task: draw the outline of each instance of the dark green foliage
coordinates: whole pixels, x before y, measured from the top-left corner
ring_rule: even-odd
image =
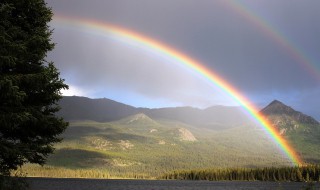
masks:
[[[269,168],[265,168],[247,169],[243,168],[223,169],[200,170],[184,171],[180,171],[167,174],[162,177],[164,179],[195,180],[205,180],[218,181],[223,180],[258,181],[285,181],[306,182],[319,181],[320,173],[320,165],[309,165],[311,166],[293,167]]]
[[[53,159],[57,161],[49,163],[53,166],[55,166],[55,165],[59,167],[63,166],[64,168],[77,169],[85,169],[89,168],[90,169],[95,166],[98,166],[103,167],[107,166],[107,162],[105,161],[108,157],[105,155],[101,153],[93,151],[77,149],[69,149],[65,148],[67,149],[60,149],[55,151],[55,155],[54,153],[51,157],[51,159]]]
[[[54,48],[54,44],[50,41],[51,31],[47,24],[51,20],[52,14],[51,10],[47,8],[44,0],[2,0],[0,4],[0,101],[0,175],[9,175],[10,171],[28,162],[40,164],[44,164],[48,154],[53,152],[53,143],[61,141],[57,136],[63,132],[67,125],[61,118],[57,118],[55,114],[58,110],[56,103],[61,97],[60,90],[67,87],[62,79],[59,78],[59,73],[52,63],[48,63],[45,59],[46,53]]]
[[[16,177],[0,176],[0,190],[24,190],[28,189],[28,185],[26,181],[22,178]]]

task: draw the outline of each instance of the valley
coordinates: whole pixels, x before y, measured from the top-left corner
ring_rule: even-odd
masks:
[[[26,165],[23,169],[31,176],[54,177],[78,177],[113,178],[156,178],[164,174],[174,171],[214,168],[251,168],[277,166],[291,166],[292,163],[266,133],[254,122],[239,116],[244,115],[239,108],[220,107],[219,118],[210,117],[202,124],[200,118],[209,113],[195,108],[169,108],[157,110],[134,108],[124,106],[129,116],[120,117],[109,114],[107,119],[101,119],[97,121],[91,120],[92,113],[83,114],[83,119],[76,118],[70,119],[70,125],[62,136],[62,143],[57,144],[55,153],[49,157],[47,164],[43,167],[31,165]],[[288,130],[284,133],[304,159],[314,163],[319,163],[319,139],[311,139],[312,134],[319,135],[319,133],[310,133],[308,124],[304,124],[294,130]],[[222,119],[228,115],[233,115],[230,120]],[[121,104],[112,109],[123,109]],[[319,126],[315,122],[314,128],[319,131]],[[81,104],[73,105],[74,110],[78,111],[77,105]],[[95,110],[91,107],[87,107],[86,111]],[[217,111],[217,107],[208,109]],[[189,113],[189,117],[183,116]],[[197,114],[201,112],[205,114]]]

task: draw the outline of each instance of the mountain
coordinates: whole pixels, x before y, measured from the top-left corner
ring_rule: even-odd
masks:
[[[59,102],[62,109],[58,114],[71,122],[62,137],[64,140],[60,143],[55,145],[56,150],[54,154],[49,157],[46,168],[31,166],[27,172],[29,176],[50,172],[42,177],[68,177],[83,176],[79,172],[89,173],[91,178],[103,173],[112,177],[149,178],[154,178],[167,172],[182,170],[189,170],[202,168],[241,167],[251,168],[256,167],[285,166],[291,166],[292,162],[272,139],[243,113],[240,107],[215,106],[204,109],[185,107],[151,109],[134,107],[107,99],[92,99],[74,96],[72,97],[65,97]],[[260,111],[274,126],[278,128],[281,134],[304,160],[309,163],[320,163],[320,124],[311,117],[299,112],[279,101],[275,100]]]
[[[267,106],[263,109],[261,111],[262,114],[270,117],[274,116],[278,116],[287,117],[289,120],[294,121],[300,123],[312,124],[316,125],[320,123],[319,122],[310,116],[309,116],[297,111],[290,107],[277,100],[274,100]],[[286,124],[288,124],[287,121]]]
[[[300,127],[308,125],[311,131],[313,126],[316,128],[320,123],[310,116],[304,114],[298,111],[297,111],[281,102],[277,100],[274,100],[267,106],[260,111],[264,116],[266,116],[269,121],[281,131],[281,133],[285,133],[289,131],[296,130]]]
[[[164,119],[178,121],[191,125],[195,125],[197,126],[215,129],[224,129],[243,124],[248,122],[249,120],[248,118],[240,107],[222,106],[214,106],[204,109],[200,109],[189,107],[164,108],[147,110],[146,114],[153,118],[158,119]]]
[[[92,99],[84,97],[72,96],[65,96],[60,100],[59,105],[62,109],[58,112],[58,116],[62,116],[66,120],[70,121],[75,120],[91,120],[100,122],[104,122],[116,120],[135,114],[139,113],[139,110],[137,108],[127,105],[105,98],[101,99]]]
[[[302,156],[306,161],[313,163],[320,163],[320,126],[319,122],[310,116],[304,114],[298,111],[297,111],[281,102],[277,100],[273,100],[268,106],[261,110],[261,113],[279,130],[280,134],[286,138],[296,149]]]
[[[72,97],[63,97],[59,104],[62,109],[57,115],[62,116],[68,121],[77,120],[90,120],[100,122],[105,122],[114,121],[133,115],[141,113],[153,119],[161,120],[178,121],[186,124],[215,129],[219,130],[241,125],[248,122],[248,118],[240,107],[222,106],[213,106],[206,109],[201,109],[189,107],[160,108],[158,109],[138,108],[120,103],[115,101],[104,98],[105,99],[92,99],[84,97],[70,96]]]

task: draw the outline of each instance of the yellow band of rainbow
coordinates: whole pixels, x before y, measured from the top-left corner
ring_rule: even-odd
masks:
[[[213,84],[221,89],[228,94],[231,98],[242,106],[260,125],[288,157],[294,165],[302,165],[303,162],[298,155],[294,149],[266,119],[259,112],[236,88],[232,86],[223,79],[220,76],[209,69],[204,67],[201,63],[174,49],[156,40],[147,37],[124,28],[105,23],[92,20],[68,17],[59,15],[60,16],[54,16],[53,21],[58,24],[65,25],[70,25],[73,27],[79,27],[97,31],[101,33],[106,33],[106,35],[114,35],[120,38],[124,41],[133,41],[138,43],[146,48],[161,54],[165,55],[174,61],[194,71],[201,76],[208,80]]]

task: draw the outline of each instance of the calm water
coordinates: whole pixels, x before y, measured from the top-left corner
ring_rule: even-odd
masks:
[[[222,182],[200,181],[179,181],[171,180],[173,181],[161,180],[116,180],[94,179],[68,179],[36,178],[29,178],[26,180],[30,183],[31,190],[141,190],[192,190],[196,189],[207,190],[215,189],[213,190],[231,190],[235,189],[248,190],[268,190],[272,189],[281,190],[292,190],[311,189],[320,190],[320,183],[307,184],[309,183],[287,182],[240,182],[232,181]]]

